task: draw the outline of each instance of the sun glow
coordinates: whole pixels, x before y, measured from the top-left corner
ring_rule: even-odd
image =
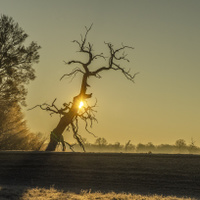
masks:
[[[79,105],[79,109],[83,107],[84,103],[81,101]]]

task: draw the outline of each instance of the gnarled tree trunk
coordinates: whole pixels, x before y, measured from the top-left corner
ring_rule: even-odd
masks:
[[[81,114],[79,111],[79,104],[80,102],[92,97],[92,94],[87,94],[86,91],[89,86],[87,82],[88,78],[92,77],[101,78],[100,73],[104,71],[111,71],[109,70],[119,71],[129,80],[133,82],[136,74],[132,75],[130,74],[130,70],[125,71],[125,68],[121,67],[119,63],[121,61],[125,61],[129,62],[130,61],[126,58],[125,49],[134,49],[131,47],[122,45],[120,48],[115,49],[111,43],[105,43],[109,50],[109,56],[107,57],[104,56],[103,53],[94,55],[93,45],[88,42],[86,42],[88,33],[92,26],[90,26],[89,30],[86,26],[86,32],[84,37],[82,36],[80,41],[74,40],[73,42],[77,44],[79,48],[79,52],[80,52],[88,56],[88,61],[84,62],[77,60],[72,60],[66,63],[68,65],[75,64],[81,66],[74,69],[71,73],[62,75],[61,79],[66,76],[69,77],[74,76],[78,73],[81,73],[83,75],[82,80],[80,92],[78,96],[74,97],[73,102],[68,104],[63,104],[65,109],[59,109],[54,105],[55,99],[52,105],[45,104],[35,106],[34,108],[38,106],[42,109],[54,113],[61,115],[60,121],[56,127],[51,133],[50,137],[50,141],[45,151],[54,151],[60,141],[63,145],[63,151],[65,147],[65,143],[69,145],[72,150],[72,146],[63,140],[63,135],[62,135],[64,131],[67,127],[71,127],[74,134],[74,137],[82,148],[85,150],[81,137],[78,133],[78,118],[80,118],[86,122],[85,128],[87,131],[87,121],[88,119],[92,126],[92,121],[97,121],[95,117],[93,108],[96,104],[94,106],[90,106],[86,104],[86,107],[83,107],[83,111]],[[96,69],[95,70],[92,66],[94,60],[99,59],[97,58],[101,58],[106,61],[105,65],[104,65]]]
[[[80,101],[84,101],[86,99],[91,97],[93,95],[91,94],[86,94],[87,86],[88,86],[87,82],[87,78],[89,77],[88,73],[86,73],[83,75],[82,82],[80,92],[80,93],[78,96],[74,97],[72,105],[70,109],[67,113],[62,113],[63,115],[60,120],[57,126],[51,133],[50,137],[50,141],[46,149],[46,151],[55,151],[56,147],[57,146],[59,142],[61,142],[63,146],[63,150],[65,150],[65,145],[63,139],[63,135],[62,135],[64,131],[69,125],[73,123],[73,119],[77,116],[79,108],[78,106],[79,106]]]
[[[62,142],[62,135],[67,126],[69,126],[71,122],[71,120],[74,116],[73,117],[73,113],[69,113],[64,116],[62,117],[61,118],[57,126],[51,133],[50,137],[50,141],[46,149],[46,151],[55,151],[56,148],[59,142]]]

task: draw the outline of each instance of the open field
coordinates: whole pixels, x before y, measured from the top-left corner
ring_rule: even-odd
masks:
[[[150,200],[150,197],[160,200],[161,196],[153,197],[150,195],[175,196],[181,198],[186,197],[200,199],[200,155],[180,155],[146,154],[133,154],[89,153],[70,153],[48,152],[22,152],[2,151],[0,154],[0,197],[4,195],[4,199],[7,199],[5,194],[14,191],[17,193],[14,199],[18,197],[23,197],[29,189],[29,195],[33,190],[44,191],[52,190],[68,195],[77,195],[82,190],[91,190],[91,193],[85,193],[85,195],[93,195],[93,192],[102,191],[98,194],[104,195],[103,193],[111,194],[110,192],[120,193],[122,195],[123,192],[138,195],[147,195]],[[131,199],[130,195],[121,199]],[[15,188],[21,188],[16,192]],[[82,199],[77,197],[72,199]],[[31,197],[23,199],[31,199]],[[106,199],[105,197],[98,199]],[[106,198],[109,199],[114,199],[114,198]],[[168,196],[166,199],[170,199]],[[115,199],[120,199],[119,197]]]

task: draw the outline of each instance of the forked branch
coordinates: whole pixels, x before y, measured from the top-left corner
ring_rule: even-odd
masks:
[[[27,110],[29,111],[34,109],[38,107],[43,110],[50,112],[51,117],[52,115],[53,114],[65,115],[70,108],[71,108],[72,102],[70,102],[67,104],[68,103],[63,103],[64,108],[58,109],[56,105],[55,104],[56,98],[55,98],[51,105],[46,103],[40,104],[42,105],[37,105]]]
[[[93,45],[89,42],[87,42],[88,33],[91,31],[92,25],[88,28],[86,26],[86,31],[84,35],[81,35],[80,41],[76,40],[72,41],[78,45],[78,52],[82,53],[88,56],[87,60],[83,62],[83,61],[75,59],[64,63],[70,65],[74,64],[78,66],[69,73],[64,74],[60,79],[61,80],[65,77],[74,77],[78,74],[82,74],[82,80],[79,94],[73,98],[72,102],[63,104],[64,108],[58,109],[55,104],[56,98],[51,105],[45,103],[41,105],[37,105],[29,110],[39,107],[43,110],[48,111],[52,114],[58,114],[62,116],[57,126],[53,131],[54,134],[58,136],[62,136],[63,132],[66,128],[71,128],[73,132],[73,136],[85,152],[84,144],[83,140],[81,136],[78,132],[79,128],[78,121],[82,119],[85,123],[85,130],[91,134],[96,136],[88,130],[88,127],[92,128],[93,123],[98,121],[95,116],[96,110],[95,112],[96,102],[93,106],[89,106],[86,102],[86,99],[92,98],[92,93],[87,94],[87,90],[90,86],[88,83],[90,77],[101,78],[101,72],[106,71],[112,70],[121,72],[128,80],[134,82],[135,77],[138,73],[132,75],[129,68],[128,69],[120,65],[129,62],[128,55],[124,52],[129,49],[134,49],[133,47],[121,44],[122,47],[116,48],[110,43],[104,42],[109,51],[108,56],[106,56],[102,53],[96,55],[93,50]],[[105,64],[100,65],[100,67],[95,67],[95,70],[92,66],[95,60],[100,58],[105,60]],[[50,137],[50,142],[47,148],[47,150],[55,149],[57,143]],[[72,151],[74,146],[71,146],[62,139],[63,149],[65,144],[69,146]],[[84,101],[86,105],[79,109],[79,105],[80,101]]]
[[[107,60],[108,60],[108,64],[107,66],[103,66],[94,71],[91,72],[91,76],[92,75],[98,78],[101,78],[100,74],[101,72],[110,70],[121,71],[124,76],[129,80],[133,82],[134,82],[135,76],[139,73],[134,73],[133,76],[130,72],[130,68],[129,70],[124,69],[126,68],[121,67],[119,61],[123,61],[130,62],[127,58],[127,54],[125,54],[125,49],[134,49],[133,47],[127,46],[126,46],[122,44],[122,47],[118,48],[119,49],[114,49],[114,46],[110,43],[106,43],[105,41],[105,43],[109,49],[110,54]]]

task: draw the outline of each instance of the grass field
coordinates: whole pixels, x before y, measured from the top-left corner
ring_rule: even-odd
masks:
[[[32,152],[19,152],[5,151],[0,153],[0,200],[11,199],[19,199],[23,200],[28,199],[104,199],[114,200],[119,199],[145,199],[196,199],[200,199],[200,156],[196,155],[174,155],[150,154],[96,153],[86,153]]]

